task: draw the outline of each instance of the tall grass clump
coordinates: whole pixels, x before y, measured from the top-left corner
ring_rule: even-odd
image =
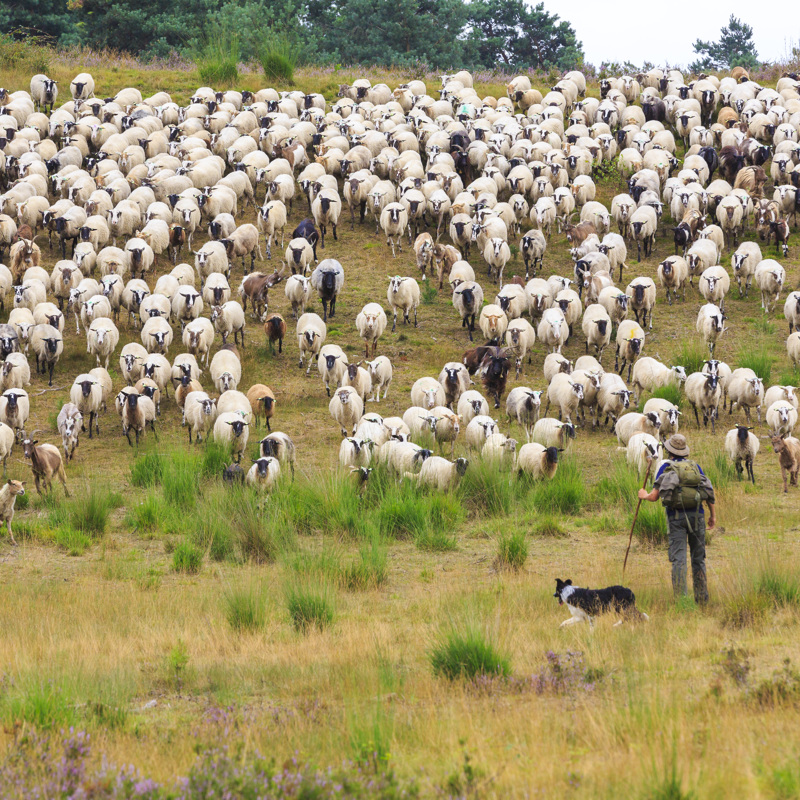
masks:
[[[131,466],[131,482],[135,486],[147,488],[160,485],[162,480],[166,458],[164,454],[156,452],[147,452],[134,459]]]
[[[668,537],[667,521],[665,509],[660,502],[642,502],[634,530],[634,534],[639,542],[655,546],[666,544]]]
[[[444,677],[452,681],[461,678],[471,680],[483,675],[506,677],[511,673],[510,659],[501,652],[491,636],[477,627],[473,622],[460,627],[454,626],[442,634],[432,647],[429,656],[434,675]]]
[[[371,542],[362,546],[359,551],[358,558],[343,568],[340,581],[343,588],[353,591],[375,589],[383,585],[388,577],[388,565],[387,548],[378,536],[374,536]]]
[[[226,618],[232,629],[239,633],[248,632],[252,633],[262,630],[266,623],[266,617],[267,595],[262,585],[253,582],[226,589],[223,595],[223,605]]]
[[[519,494],[519,488],[516,480],[511,471],[499,469],[498,465],[487,461],[480,460],[472,463],[460,482],[458,493],[461,499],[477,512],[492,515],[507,515],[512,509]]]
[[[723,489],[738,478],[734,464],[730,460],[725,453],[716,452],[712,462],[704,466],[704,470],[715,489]]]
[[[602,509],[613,503],[621,503],[627,507],[635,497],[642,483],[636,471],[629,466],[624,458],[614,457],[612,461],[611,468],[607,470],[594,487],[594,500]]]
[[[680,408],[682,400],[682,393],[679,386],[672,385],[668,385],[655,389],[652,394],[652,397],[665,400]]]
[[[172,566],[173,571],[188,574],[196,574],[200,572],[202,566],[203,552],[193,543],[189,539],[184,539],[177,544],[172,552],[173,557]]]
[[[560,461],[556,474],[551,480],[537,482],[532,489],[529,498],[529,502],[536,510],[543,512],[574,515],[580,512],[585,502],[586,496],[586,489],[581,469],[575,457],[568,457]]]
[[[499,568],[517,571],[523,567],[528,557],[528,548],[524,532],[518,530],[514,532],[510,533],[501,534],[498,540],[498,545],[496,563]]]
[[[299,632],[306,633],[315,628],[321,631],[330,626],[334,620],[334,600],[333,591],[329,583],[323,580],[316,580],[304,577],[300,577],[289,581],[285,589],[285,601],[290,620],[294,628]]]
[[[199,488],[199,465],[197,455],[180,450],[176,450],[170,454],[169,458],[164,465],[161,484],[164,497],[168,504],[186,510],[192,510],[196,504]]]
[[[751,369],[767,386],[770,381],[772,369],[775,358],[765,346],[754,348],[748,348],[739,355],[738,363],[738,367]]]
[[[194,54],[194,59],[197,64],[201,81],[205,84],[216,88],[233,85],[239,79],[238,64],[241,53],[241,49],[238,36],[220,31],[210,37],[197,48]]]
[[[679,350],[674,359],[675,364],[683,366],[688,375],[694,372],[700,372],[707,358],[707,351],[702,342],[695,338],[689,338],[682,341]]]
[[[445,549],[453,549],[455,545],[455,530],[465,517],[464,507],[455,493],[432,492],[403,481],[399,486],[392,481],[388,481],[376,494],[367,495],[366,501],[375,507],[374,518],[375,527],[386,537],[399,539],[412,538],[426,550],[425,543],[449,543]]]
[[[220,478],[224,469],[230,464],[230,447],[222,443],[211,440],[206,442],[203,448],[201,458],[201,473],[203,478]]]
[[[48,516],[51,524],[55,527],[64,527],[93,538],[98,538],[103,536],[107,530],[110,516],[113,510],[122,506],[122,497],[101,484],[94,484],[84,491],[54,507],[49,511]]]
[[[125,520],[128,526],[141,533],[148,533],[157,529],[162,521],[162,516],[166,511],[159,496],[152,494],[146,497],[142,502],[130,507]]]
[[[290,85],[294,83],[294,71],[297,64],[297,50],[285,36],[271,36],[264,45],[259,56],[259,60],[265,76],[270,81],[283,82]]]

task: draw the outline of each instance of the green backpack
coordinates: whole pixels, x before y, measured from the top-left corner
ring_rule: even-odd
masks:
[[[688,460],[670,462],[667,468],[677,474],[679,484],[673,492],[669,502],[665,504],[668,508],[685,511],[698,509],[708,497],[708,493],[704,487],[704,477],[697,463]]]

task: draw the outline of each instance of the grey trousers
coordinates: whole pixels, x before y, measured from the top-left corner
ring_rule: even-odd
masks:
[[[687,595],[687,542],[691,557],[694,597],[697,604],[705,604],[708,600],[708,594],[705,561],[705,519],[703,515],[690,512],[686,513],[679,511],[673,517],[668,519],[669,536],[668,541],[668,553],[672,568],[672,580],[674,595]]]

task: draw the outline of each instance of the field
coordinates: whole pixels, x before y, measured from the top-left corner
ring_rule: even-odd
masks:
[[[721,798],[791,798],[800,796],[797,709],[800,698],[800,574],[797,488],[782,494],[779,466],[766,438],[755,464],[756,486],[738,482],[721,449],[724,433],[744,415],[722,414],[716,436],[697,426],[684,397],[682,431],[717,488],[718,525],[708,545],[710,604],[705,609],[672,598],[661,511],[643,508],[625,578],[651,622],[613,628],[613,618],[559,630],[567,614],[552,597],[556,576],[593,588],[620,582],[637,483],[609,430],[580,429],[553,482],[539,487],[483,466],[459,441],[455,451],[472,459],[464,482],[453,495],[437,496],[393,484],[378,472],[362,498],[338,468],[339,428],[331,418],[321,379],[298,369],[294,325],[281,284],[270,293],[270,310],[284,314],[290,329],[281,355],[271,353],[259,324],[249,317],[242,386],[265,382],[278,398],[272,427],[290,434],[298,450],[298,476],[265,498],[227,489],[218,478],[226,457],[216,446],[190,446],[174,401],[163,402],[157,441],[148,433],[138,451],[128,446],[113,408],[100,420],[101,436],[82,440],[66,474],[73,500],[58,485],[49,499],[35,496],[29,468],[15,447],[7,476],[30,481],[13,523],[19,546],[0,545],[0,715],[7,758],[0,772],[4,796],[21,796],[15,777],[50,787],[64,754],[94,775],[105,758],[171,788],[179,776],[192,775],[198,788],[181,796],[222,797],[210,788],[269,761],[290,775],[328,769],[351,788],[275,796],[367,796]],[[396,260],[369,222],[351,228],[345,211],[338,232],[318,254],[341,261],[346,281],[327,335],[354,359],[364,354],[353,320],[365,302],[385,302],[388,275],[417,275],[407,240]],[[413,381],[459,359],[470,344],[447,293],[424,287],[418,325],[387,329],[377,349],[392,360],[395,375],[386,400],[367,407],[386,416],[403,414]],[[771,315],[762,314],[757,290],[741,300],[734,285],[727,301],[729,331],[718,341],[717,359],[770,371],[764,383],[800,384],[786,354],[782,300],[798,284],[797,245],[792,241],[783,298]],[[694,325],[701,298],[694,287],[678,305],[667,306],[661,289],[644,353],[693,370],[707,353]],[[41,376],[32,377],[30,427],[41,440],[60,444],[54,420],[75,375],[94,366],[69,318],[52,391]],[[145,94],[166,88],[182,104],[199,84],[196,74],[92,67],[99,97],[133,84]],[[500,673],[471,680],[446,678],[459,646],[476,651],[482,643],[499,656]],[[656,266],[674,250],[666,214],[653,255],[638,265],[631,249],[623,285],[639,274],[655,278]],[[560,233],[550,240],[542,275],[573,273],[565,239]],[[335,85],[354,77],[343,71],[335,77],[298,72],[298,88],[332,95]],[[540,345],[516,382],[544,390]],[[625,184],[613,168],[598,180],[599,199],[607,203]],[[481,258],[471,258],[488,303],[494,296]],[[507,420],[504,407],[496,412],[502,430],[524,442],[524,431]],[[564,352],[572,360],[584,352],[578,325]],[[57,65],[53,72],[64,90],[79,66]],[[28,88],[26,75],[14,70],[2,79],[9,89]],[[296,198],[288,230],[308,214],[303,197]],[[88,732],[92,752],[85,756],[69,729]],[[140,339],[121,317],[121,344]],[[61,257],[40,240],[47,269]],[[370,75],[395,86],[410,75]],[[502,84],[477,85],[479,93],[502,94]],[[505,274],[525,274],[518,253]],[[123,384],[116,358],[111,361],[115,391]],[[257,88],[259,76],[247,74],[238,88]],[[254,457],[262,431],[252,431],[248,451]],[[238,261],[229,282],[237,288],[243,273]],[[240,221],[255,221],[250,207]]]

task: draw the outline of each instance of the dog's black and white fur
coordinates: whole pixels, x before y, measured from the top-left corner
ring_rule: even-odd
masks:
[[[559,604],[567,604],[572,616],[568,619],[561,623],[561,627],[585,621],[593,625],[592,617],[599,614],[613,611],[622,616],[650,619],[646,614],[636,609],[634,593],[628,588],[621,586],[612,586],[597,590],[587,589],[573,586],[570,579],[564,581],[556,578],[556,591],[553,596],[559,600]],[[623,620],[619,619],[615,626],[622,624]]]

